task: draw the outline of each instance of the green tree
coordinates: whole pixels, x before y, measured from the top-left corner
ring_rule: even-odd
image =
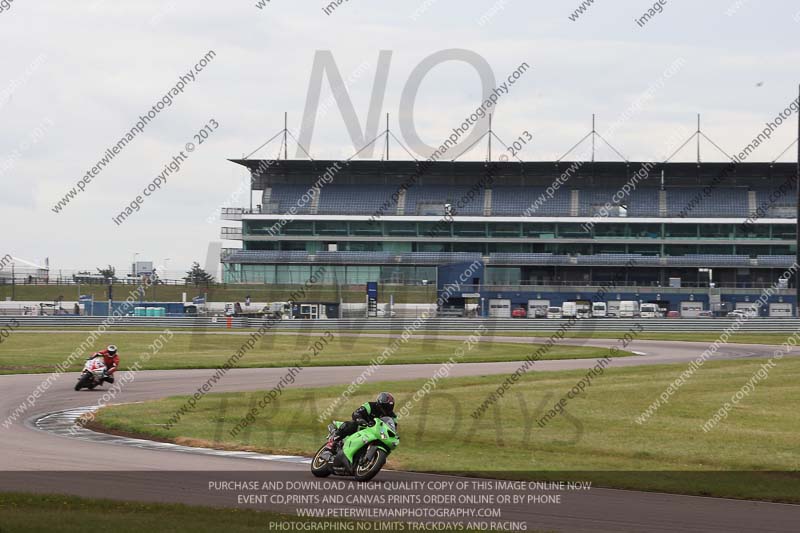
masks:
[[[98,273],[104,277],[107,280],[111,279],[112,280],[116,279],[115,272],[115,268],[109,264],[106,268],[97,268]]]
[[[187,284],[193,284],[196,286],[203,284],[207,285],[214,282],[214,277],[200,267],[199,263],[193,262],[191,269],[187,271],[187,275],[183,278]]]

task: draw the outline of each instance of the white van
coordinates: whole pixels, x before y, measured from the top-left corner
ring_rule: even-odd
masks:
[[[682,301],[680,304],[680,313],[681,317],[691,318],[698,317],[699,313],[703,312],[703,303],[698,301]]]
[[[647,303],[642,303],[640,309],[640,314],[641,318],[656,318],[660,316],[660,312],[657,304]]]
[[[489,299],[489,318],[511,318],[511,299]]]
[[[770,303],[768,309],[769,313],[769,317],[773,317],[790,318],[793,316],[793,311],[791,303]]]
[[[549,306],[550,302],[549,300],[528,300],[528,305],[527,318],[545,318],[547,314],[547,310]]]
[[[607,304],[604,302],[594,302],[592,305],[592,317],[597,318],[605,318],[607,315]]]
[[[562,307],[562,317],[565,318],[577,317],[577,306],[576,302],[571,302],[563,302]]]
[[[621,301],[619,308],[619,318],[635,318],[640,316],[639,302],[635,301]]]
[[[547,318],[550,319],[561,319],[562,317],[562,308],[560,307],[552,307],[552,306],[547,308]]]

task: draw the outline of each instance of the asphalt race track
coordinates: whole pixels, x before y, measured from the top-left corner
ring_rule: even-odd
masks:
[[[68,493],[81,496],[225,506],[237,504],[217,493],[209,492],[202,482],[188,484],[174,472],[217,472],[293,471],[312,479],[307,465],[280,461],[267,461],[156,450],[74,439],[35,429],[31,422],[47,413],[94,404],[99,393],[72,390],[75,374],[65,374],[41,397],[24,422],[19,421],[6,430],[0,427],[0,490]],[[585,492],[571,494],[564,505],[538,507],[521,505],[514,507],[511,519],[525,520],[537,528],[561,531],[796,531],[800,522],[800,505],[791,505],[594,488]],[[212,371],[206,369],[183,371],[140,371],[133,382],[122,389],[121,402],[135,402],[194,392]],[[708,347],[708,343],[689,343],[637,340],[634,348],[645,355],[612,360],[611,367],[688,362]],[[214,392],[245,391],[270,388],[285,372],[285,368],[231,370],[214,388]],[[47,375],[0,375],[0,420],[4,420]],[[350,383],[365,367],[307,367],[298,377],[293,387],[308,387]],[[383,365],[369,380],[428,378],[440,365]],[[452,377],[510,373],[520,365],[516,362],[458,364],[451,372]],[[772,356],[776,346],[728,344],[721,347],[713,360]],[[542,371],[588,368],[595,363],[594,359],[536,362],[533,370]],[[443,476],[387,471],[378,475],[381,480],[436,480]],[[618,341],[611,339],[564,339],[562,343],[613,347]],[[530,339],[495,337],[498,342],[530,342]],[[439,339],[465,337],[439,335]],[[59,475],[56,471],[74,471]]]

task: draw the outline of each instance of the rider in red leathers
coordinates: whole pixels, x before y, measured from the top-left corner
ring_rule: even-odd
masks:
[[[115,379],[113,375],[118,369],[120,360],[117,354],[117,347],[114,345],[109,345],[106,349],[93,354],[92,358],[99,356],[103,357],[106,368],[105,374],[103,380],[113,384]]]

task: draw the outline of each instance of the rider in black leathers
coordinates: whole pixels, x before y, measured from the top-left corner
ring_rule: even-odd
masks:
[[[328,442],[326,446],[330,451],[334,450],[337,444],[342,441],[348,436],[356,432],[362,426],[370,425],[374,419],[388,416],[394,419],[396,424],[397,415],[394,412],[394,398],[392,394],[385,392],[381,392],[378,396],[375,402],[367,402],[361,406],[352,413],[352,421],[344,422],[338,429],[335,435]]]

